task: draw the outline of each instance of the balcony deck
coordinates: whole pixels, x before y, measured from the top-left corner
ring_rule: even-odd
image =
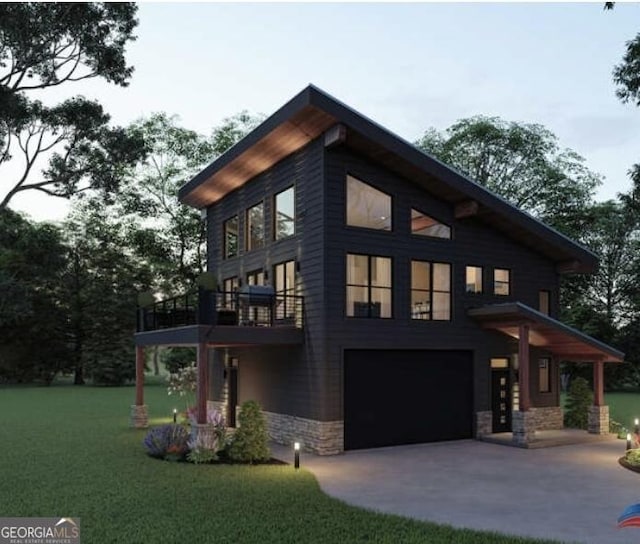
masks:
[[[157,302],[150,307],[138,309],[138,324],[134,342],[138,346],[190,346],[203,343],[214,346],[250,345],[280,345],[301,344],[304,339],[303,325],[304,305],[303,297],[279,294],[247,295],[201,289],[200,291]]]

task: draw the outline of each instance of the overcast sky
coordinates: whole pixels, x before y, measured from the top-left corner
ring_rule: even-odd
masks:
[[[558,136],[561,146],[572,148],[587,159],[587,165],[607,178],[597,197],[604,200],[631,186],[626,172],[633,163],[640,161],[640,108],[618,102],[610,73],[624,53],[624,44],[640,30],[640,5],[617,3],[614,11],[602,11],[603,2],[584,4],[320,4],[140,4],[138,40],[129,47],[127,58],[136,67],[130,86],[122,89],[97,80],[59,88],[59,99],[72,92],[99,99],[119,125],[160,110],[179,115],[184,126],[206,134],[224,118],[242,110],[269,115],[311,82],[411,142],[431,126],[443,130],[458,119],[478,114],[493,115],[509,120],[543,124]],[[67,209],[64,202],[51,197],[23,195],[12,204],[38,219],[60,219]]]

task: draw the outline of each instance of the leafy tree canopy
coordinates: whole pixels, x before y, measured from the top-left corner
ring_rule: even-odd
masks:
[[[144,142],[138,133],[108,126],[109,118],[99,103],[77,95],[52,106],[30,97],[35,92],[86,79],[100,77],[112,83],[126,87],[133,70],[126,62],[124,55],[127,43],[134,39],[136,6],[131,3],[0,3],[0,169],[13,159],[21,165],[18,175],[4,175],[0,184],[4,195],[0,199],[0,211],[6,208],[13,197],[21,191],[34,190],[55,196],[67,197],[94,187],[108,194],[116,189],[124,170],[131,167],[145,152]],[[34,175],[36,161],[47,156],[49,163],[39,177]]]
[[[581,210],[590,203],[595,189],[601,182],[600,176],[592,172],[585,166],[583,158],[573,151],[559,148],[556,136],[546,128],[538,124],[508,122],[498,117],[475,116],[457,122],[441,133],[432,128],[426,131],[416,145],[437,158],[462,172],[473,180],[499,194],[520,208],[571,234],[580,231]]]

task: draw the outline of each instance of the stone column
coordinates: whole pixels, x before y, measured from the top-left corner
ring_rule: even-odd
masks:
[[[526,411],[514,411],[512,414],[512,432],[513,436],[512,441],[514,445],[521,447],[525,447],[535,439],[536,422],[535,419],[535,409],[530,409]]]
[[[598,406],[594,405],[589,407],[588,418],[588,432],[592,434],[597,434],[601,435],[609,433],[609,407],[605,405]]]
[[[492,425],[492,411],[480,411],[476,412],[476,428],[475,437],[479,439],[485,436],[492,434],[493,430]]]
[[[148,427],[148,407],[144,403],[144,366],[145,360],[144,351],[144,347],[140,346],[136,346],[136,389],[135,404],[131,406],[130,419],[130,427],[135,428],[144,428]]]

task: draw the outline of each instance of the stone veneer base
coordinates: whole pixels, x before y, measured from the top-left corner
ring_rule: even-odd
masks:
[[[609,406],[603,405],[605,406],[590,406],[588,414],[588,433],[603,435],[609,433]]]
[[[130,428],[148,428],[148,405],[131,405],[130,418]]]
[[[493,430],[492,411],[477,411],[476,414],[476,424],[475,437],[479,439],[485,436],[492,434]]]
[[[343,420],[333,421],[321,421],[283,414],[263,411],[266,419],[269,437],[275,442],[285,445],[291,445],[295,442],[300,442],[303,449],[320,455],[332,455],[344,452],[344,424]],[[219,401],[208,401],[208,405],[220,411],[226,415],[226,403]]]
[[[551,407],[537,407],[533,409],[536,430],[555,430],[564,428],[563,412],[561,407],[557,406]]]
[[[527,447],[528,444],[535,439],[536,419],[535,409],[531,409],[527,411],[514,411],[512,414],[512,441],[515,446],[523,447]]]

